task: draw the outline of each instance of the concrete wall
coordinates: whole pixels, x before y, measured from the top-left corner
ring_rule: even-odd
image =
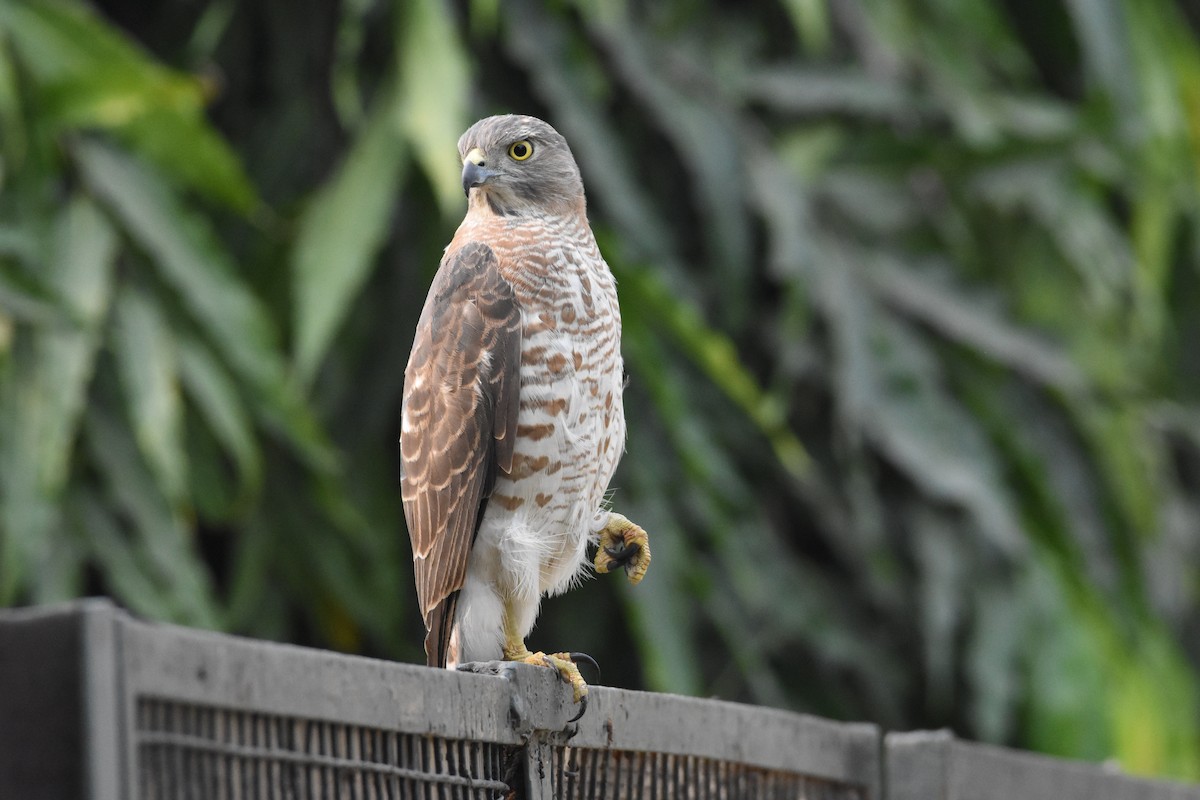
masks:
[[[150,800],[158,798],[531,798],[803,798],[807,800],[936,800],[1200,798],[1197,787],[1133,779],[1098,767],[955,741],[945,733],[882,734],[879,728],[718,701],[592,687],[587,713],[576,723],[568,689],[550,671],[526,665],[494,664],[487,675],[442,671],[137,621],[103,600],[52,608],[0,611],[0,800]]]

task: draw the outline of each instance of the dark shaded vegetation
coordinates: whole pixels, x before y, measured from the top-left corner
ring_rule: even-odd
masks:
[[[103,591],[145,616],[416,662],[421,641],[395,473],[399,393],[415,320],[440,254],[464,210],[453,145],[471,120],[495,112],[537,113],[567,136],[583,169],[595,229],[622,289],[630,442],[613,503],[652,534],[655,564],[641,587],[600,579],[546,605],[531,644],[593,652],[612,684],[738,699],[906,728],[952,725],[961,735],[1093,759],[1116,757],[1128,770],[1200,778],[1198,575],[1200,537],[1200,47],[1194,8],[1171,0],[782,0],[776,3],[286,2],[282,0],[76,3],[0,1],[0,604],[35,603]]]

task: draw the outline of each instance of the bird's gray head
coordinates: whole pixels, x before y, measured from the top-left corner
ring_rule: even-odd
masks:
[[[463,134],[458,143],[458,153],[463,166],[463,187],[473,208],[477,203],[488,206],[496,213],[507,216],[583,213],[585,206],[583,186],[578,167],[564,138],[546,122],[532,116],[504,115],[488,117],[477,122]]]

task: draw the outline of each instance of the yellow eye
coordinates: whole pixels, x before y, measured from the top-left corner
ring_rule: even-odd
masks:
[[[508,153],[511,158],[517,161],[524,161],[531,157],[533,150],[533,144],[527,140],[521,140],[512,143],[508,149]]]

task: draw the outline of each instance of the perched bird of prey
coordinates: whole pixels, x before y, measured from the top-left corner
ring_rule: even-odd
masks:
[[[606,491],[625,446],[620,319],[614,278],[599,251],[588,221],[581,175],[565,139],[546,122],[525,115],[488,117],[471,126],[457,142],[468,211],[444,254],[420,318],[405,375],[401,438],[402,497],[413,549],[416,589],[426,628],[425,649],[431,667],[501,659],[547,665],[559,671],[585,709],[587,688],[570,653],[530,653],[523,642],[534,625],[542,597],[568,590],[584,573],[589,541],[598,544],[593,566],[600,573],[622,565],[633,584],[643,578],[651,556],[645,531],[605,506]]]

